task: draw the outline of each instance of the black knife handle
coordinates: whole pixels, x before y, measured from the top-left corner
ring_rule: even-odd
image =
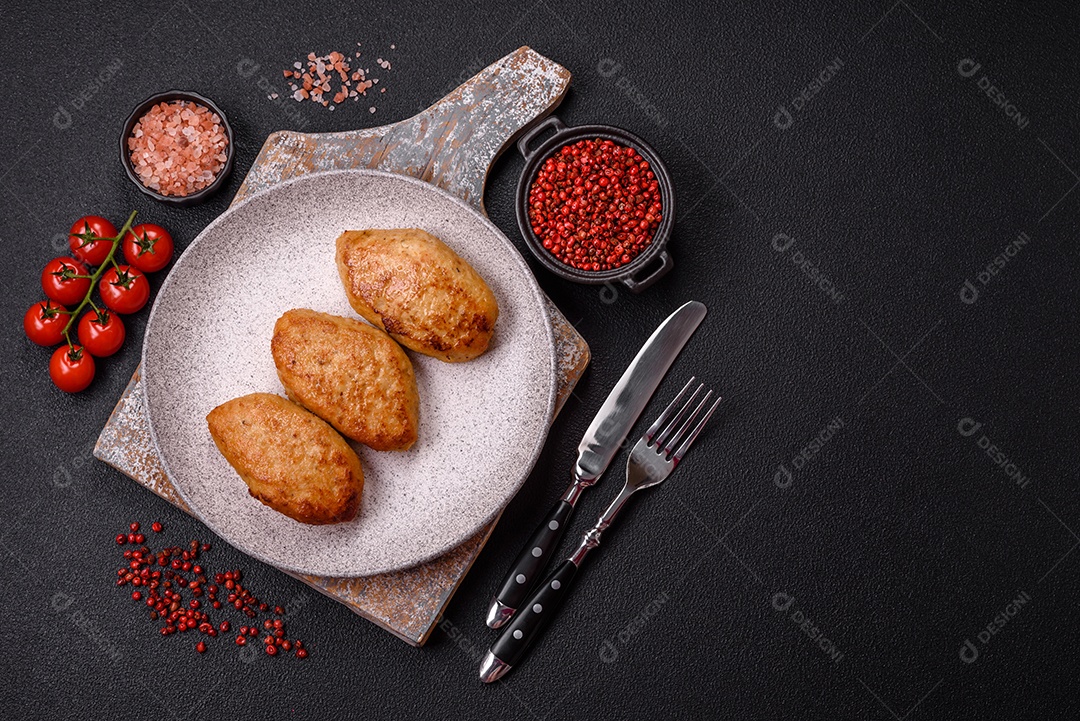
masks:
[[[552,509],[534,533],[515,561],[494,599],[506,608],[514,611],[518,610],[532,588],[540,578],[558,546],[564,534],[574,506],[564,500],[560,500]],[[505,623],[506,616],[493,624],[489,616],[489,625],[497,628]]]
[[[568,594],[571,583],[579,568],[570,560],[564,560],[552,575],[547,578],[525,602],[506,629],[490,649],[491,653],[506,665],[516,666],[527,649],[555,614]]]

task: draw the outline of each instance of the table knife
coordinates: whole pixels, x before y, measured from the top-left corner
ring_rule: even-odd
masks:
[[[490,628],[499,628],[510,620],[535,583],[541,578],[564,533],[569,519],[583,491],[599,479],[617,452],[668,370],[706,314],[706,307],[700,302],[690,301],[671,314],[649,337],[612,390],[589,426],[579,446],[571,485],[543,520],[520,553],[492,601],[486,621]]]

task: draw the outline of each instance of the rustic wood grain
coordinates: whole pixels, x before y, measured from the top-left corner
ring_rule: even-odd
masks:
[[[379,128],[312,135],[283,130],[269,136],[232,203],[287,179],[312,172],[351,168],[371,168],[401,173],[428,181],[483,210],[483,189],[491,163],[529,126],[547,115],[562,101],[571,77],[566,69],[524,46],[488,67],[435,104],[412,118]],[[359,578],[335,578],[290,574],[413,645],[422,645],[438,622],[445,607],[487,541],[497,519],[467,541],[435,560],[407,570]],[[100,436],[93,454],[170,502],[190,513],[164,472],[151,440],[140,376],[137,369]],[[591,358],[587,344],[550,300],[545,298],[553,322],[560,372],[555,414],[559,413]]]

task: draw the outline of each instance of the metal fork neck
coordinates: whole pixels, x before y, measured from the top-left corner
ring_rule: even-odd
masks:
[[[613,522],[635,490],[625,486],[620,493],[604,512],[594,526],[585,533],[580,544],[569,560],[578,567],[589,552],[600,545],[601,535]]]

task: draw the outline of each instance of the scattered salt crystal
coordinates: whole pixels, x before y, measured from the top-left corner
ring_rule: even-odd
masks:
[[[376,112],[376,107],[373,106],[369,108],[369,112],[373,114],[374,113]]]
[[[291,65],[295,70],[283,69],[285,78],[295,78],[299,83],[289,82],[290,91],[289,96],[298,102],[309,100],[332,110],[343,101],[351,98],[355,101],[376,83],[378,79],[368,77],[372,71],[368,68],[351,68],[349,56],[335,50],[325,55],[317,55],[313,52],[307,53],[307,63],[296,61]],[[386,70],[391,68],[390,62],[380,57],[377,61],[378,66]],[[340,84],[336,92],[331,88],[331,83]],[[361,51],[355,50],[353,54],[357,58],[361,58]],[[277,94],[271,94],[269,99],[276,99]],[[357,48],[362,46],[362,42],[356,42]],[[376,112],[373,105],[368,112]],[[390,49],[396,49],[396,45],[391,45]]]

